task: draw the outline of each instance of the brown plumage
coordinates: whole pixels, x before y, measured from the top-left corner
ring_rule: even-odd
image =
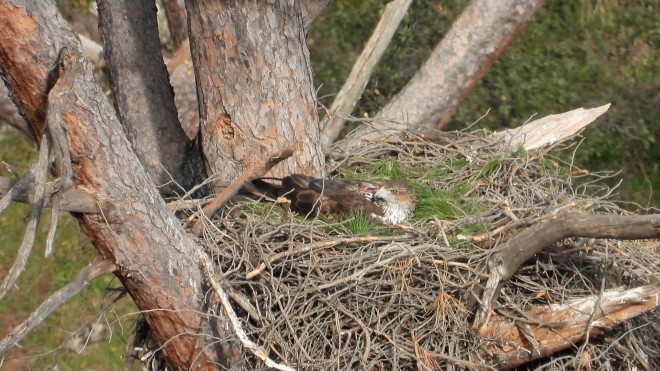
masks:
[[[320,214],[333,218],[338,218],[352,212],[361,211],[388,224],[397,224],[409,219],[413,214],[416,198],[415,194],[412,188],[403,182],[393,181],[381,185],[370,182],[355,180],[342,180],[315,178],[298,174],[293,174],[282,179],[282,187],[276,191],[277,195],[285,197],[291,201],[291,209],[304,216],[313,216]]]

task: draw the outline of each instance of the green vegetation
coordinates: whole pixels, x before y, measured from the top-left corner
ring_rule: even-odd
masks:
[[[581,107],[595,107],[611,102],[613,107],[584,133],[585,139],[576,155],[575,164],[590,171],[622,170],[623,183],[618,197],[645,205],[651,197],[651,204],[660,208],[660,152],[657,147],[660,136],[660,105],[658,100],[660,86],[660,3],[645,1],[588,0],[582,1],[548,0],[514,43],[510,45],[468,98],[449,125],[449,129],[463,129],[491,109],[490,113],[472,128],[500,129],[520,126],[536,113],[536,118]],[[468,1],[452,2],[429,0],[421,2],[413,2],[392,43],[353,113],[355,117],[373,116],[409,79],[451,25]],[[329,106],[378,20],[380,15],[372,10],[382,8],[387,0],[335,1],[312,31],[309,44],[320,101]],[[567,152],[561,155],[566,159],[572,154]]]

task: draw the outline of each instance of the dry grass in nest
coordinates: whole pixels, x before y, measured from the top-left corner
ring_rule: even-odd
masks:
[[[382,370],[455,368],[489,368],[480,357],[480,346],[498,339],[481,339],[471,329],[476,304],[474,293],[487,277],[487,258],[518,232],[563,210],[574,209],[596,213],[625,213],[610,199],[613,191],[600,181],[608,174],[588,174],[543,153],[529,153],[492,146],[486,134],[442,133],[432,141],[410,136],[371,144],[348,156],[334,154],[329,157],[329,173],[336,176],[381,180],[400,179],[411,183],[420,197],[415,219],[406,227],[389,227],[366,223],[357,216],[342,221],[306,220],[298,216],[284,215],[278,205],[266,202],[236,202],[205,227],[203,243],[223,274],[224,288],[228,291],[246,332],[274,360],[301,369],[351,369]],[[658,243],[623,243],[611,240],[570,239],[554,244],[523,265],[516,275],[506,284],[498,300],[497,311],[518,318],[523,309],[535,304],[558,303],[618,286],[635,287],[660,278]],[[528,367],[563,370],[568,367],[584,369],[660,369],[660,334],[657,310],[550,359],[539,360]],[[241,356],[247,369],[266,369],[263,363],[247,354]]]

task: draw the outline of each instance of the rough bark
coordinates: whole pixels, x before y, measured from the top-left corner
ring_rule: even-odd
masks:
[[[198,0],[186,0],[189,20],[191,52],[197,80],[200,117],[200,130],[202,146],[207,162],[207,173],[215,175],[215,187],[223,187],[258,163],[292,145],[297,147],[295,155],[272,169],[271,176],[281,176],[296,172],[317,176],[322,175],[324,161],[320,145],[320,131],[315,103],[315,92],[301,14],[297,1],[256,1],[247,3],[240,1],[213,2]]]
[[[63,108],[62,117],[66,127],[73,166],[75,187],[86,191],[95,197],[103,211],[102,215],[76,215],[81,227],[90,238],[103,259],[111,259],[119,268],[116,274],[145,315],[157,341],[164,346],[168,361],[174,369],[213,369],[211,362],[222,362],[223,353],[205,347],[208,338],[193,335],[211,332],[203,315],[205,306],[203,282],[204,278],[200,266],[202,252],[192,239],[188,237],[171,213],[139,162],[123,132],[112,108],[101,90],[95,82],[91,66],[87,58],[79,58],[81,67],[69,96],[70,102]],[[59,49],[65,45],[81,50],[77,37],[58,12],[53,1],[16,1],[0,3],[0,26],[5,32],[0,33],[0,65],[4,73],[3,77],[31,127],[40,137],[44,130],[46,96]]]
[[[177,50],[188,38],[187,14],[186,13],[184,0],[162,0],[170,31],[172,38],[174,49]]]
[[[201,172],[203,168],[201,157],[185,134],[179,123],[172,90],[162,55],[156,16],[156,7],[153,0],[124,0],[110,1],[98,1],[99,23],[105,50],[104,54],[119,117],[126,134],[143,165],[162,193],[169,195],[191,188],[194,182],[201,178],[194,172]]]
[[[429,58],[411,80],[376,116],[376,122],[355,131],[343,145],[346,150],[359,145],[361,141],[378,139],[405,130],[433,127],[440,129],[449,121],[460,105],[509,44],[515,39],[538,9],[543,5],[544,0],[507,0],[503,1],[473,0],[453,24],[451,29],[434,50]]]

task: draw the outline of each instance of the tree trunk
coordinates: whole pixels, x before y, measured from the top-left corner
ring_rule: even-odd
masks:
[[[185,0],[164,0],[162,1],[169,27],[170,33],[172,37],[173,45],[175,50],[178,50],[181,45],[188,39],[188,35],[187,16],[185,8]]]
[[[153,0],[98,0],[99,21],[105,52],[105,57],[118,114],[124,130],[141,162],[162,193],[167,195],[182,194],[200,180],[203,169],[201,157],[185,134],[178,120],[172,88],[168,79],[168,73],[163,60],[156,16],[156,7]]]
[[[509,44],[514,40],[545,1],[541,0],[506,0],[502,1],[480,0],[473,0],[453,24],[451,29],[434,50],[429,58],[411,80],[376,116],[376,122],[356,130],[344,144],[346,150],[359,145],[361,141],[375,139],[395,134],[401,131],[419,128],[443,128],[455,113],[460,105]]]
[[[317,176],[322,175],[324,160],[320,145],[320,134],[311,69],[300,8],[297,1],[253,1],[246,4],[242,1],[220,1],[186,0],[189,17],[191,52],[196,74],[200,112],[200,131],[202,146],[207,162],[207,173],[215,175],[215,187],[223,187],[258,163],[292,145],[298,147],[294,156],[275,167],[269,175],[282,176],[295,172]]]
[[[66,129],[73,166],[75,187],[94,195],[103,211],[102,215],[76,215],[80,224],[103,259],[111,259],[120,268],[116,274],[146,318],[158,343],[163,345],[169,363],[175,369],[214,369],[213,361],[225,365],[222,352],[207,346],[208,338],[194,334],[212,334],[205,316],[204,281],[200,265],[202,251],[182,229],[178,220],[168,211],[164,202],[135,155],[108,101],[96,83],[88,59],[80,57],[76,59],[81,66],[73,82],[68,104],[63,107],[62,118]],[[47,91],[57,77],[52,74],[60,48],[66,46],[81,52],[77,37],[59,14],[53,1],[15,1],[0,3],[0,61],[0,66],[4,72],[3,77],[30,125],[39,138],[45,132],[44,122]],[[215,334],[222,338],[227,334]]]

